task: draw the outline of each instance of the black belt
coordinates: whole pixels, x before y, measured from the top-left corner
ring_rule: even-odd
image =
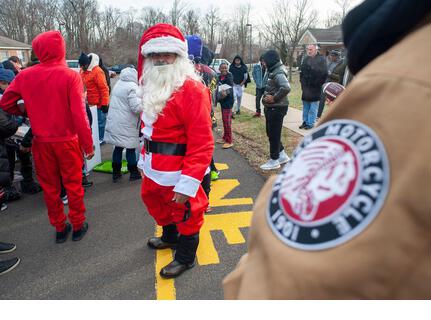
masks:
[[[180,144],[161,142],[154,141],[146,139],[144,139],[144,144],[145,152],[148,153],[153,153],[166,155],[181,156],[185,156],[186,152],[186,144]]]

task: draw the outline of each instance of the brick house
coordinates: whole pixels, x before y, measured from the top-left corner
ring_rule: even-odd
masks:
[[[31,46],[25,43],[20,42],[0,35],[0,62],[7,60],[10,56],[15,56],[19,57],[22,61],[24,66],[29,62],[30,58],[31,50]]]

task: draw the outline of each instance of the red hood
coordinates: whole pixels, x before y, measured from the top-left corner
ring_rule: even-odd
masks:
[[[32,45],[34,52],[39,59],[41,63],[60,63],[65,62],[66,52],[66,48],[64,39],[59,31],[49,31],[40,34],[33,40]]]

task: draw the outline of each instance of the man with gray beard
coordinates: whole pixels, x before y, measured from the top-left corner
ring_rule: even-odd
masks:
[[[165,278],[175,278],[194,266],[197,248],[199,243],[199,232],[203,222],[204,213],[208,205],[208,200],[202,187],[201,182],[209,167],[214,146],[210,113],[211,103],[209,91],[201,81],[188,57],[187,42],[178,28],[168,24],[158,24],[145,31],[139,45],[138,70],[139,85],[142,97],[143,109],[142,117],[144,142],[138,166],[141,170],[143,178],[141,195],[149,213],[163,229],[162,237],[153,237],[148,240],[148,246],[153,249],[176,248],[175,259],[160,271],[160,275]]]

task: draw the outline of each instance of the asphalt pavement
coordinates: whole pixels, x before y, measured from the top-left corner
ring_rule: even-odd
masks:
[[[91,173],[90,178],[95,185],[86,191],[85,200],[90,231],[81,242],[69,241],[60,245],[54,243],[55,231],[49,224],[42,195],[24,195],[21,200],[9,204],[9,208],[0,214],[0,241],[17,243],[17,251],[0,257],[4,259],[16,256],[21,257],[21,263],[16,269],[0,277],[0,299],[223,299],[222,280],[235,266],[239,259],[246,251],[247,225],[251,215],[252,205],[265,180],[234,150],[223,150],[217,145],[214,157],[222,170],[219,181],[213,185],[215,197],[211,200],[214,205],[213,212],[207,215],[198,256],[198,265],[174,281],[157,279],[156,264],[161,255],[146,247],[147,238],[155,234],[156,227],[154,221],[148,214],[140,198],[140,181],[129,182],[126,174],[120,183],[113,184],[111,174]],[[110,159],[112,147],[105,144],[102,148],[102,159]]]

